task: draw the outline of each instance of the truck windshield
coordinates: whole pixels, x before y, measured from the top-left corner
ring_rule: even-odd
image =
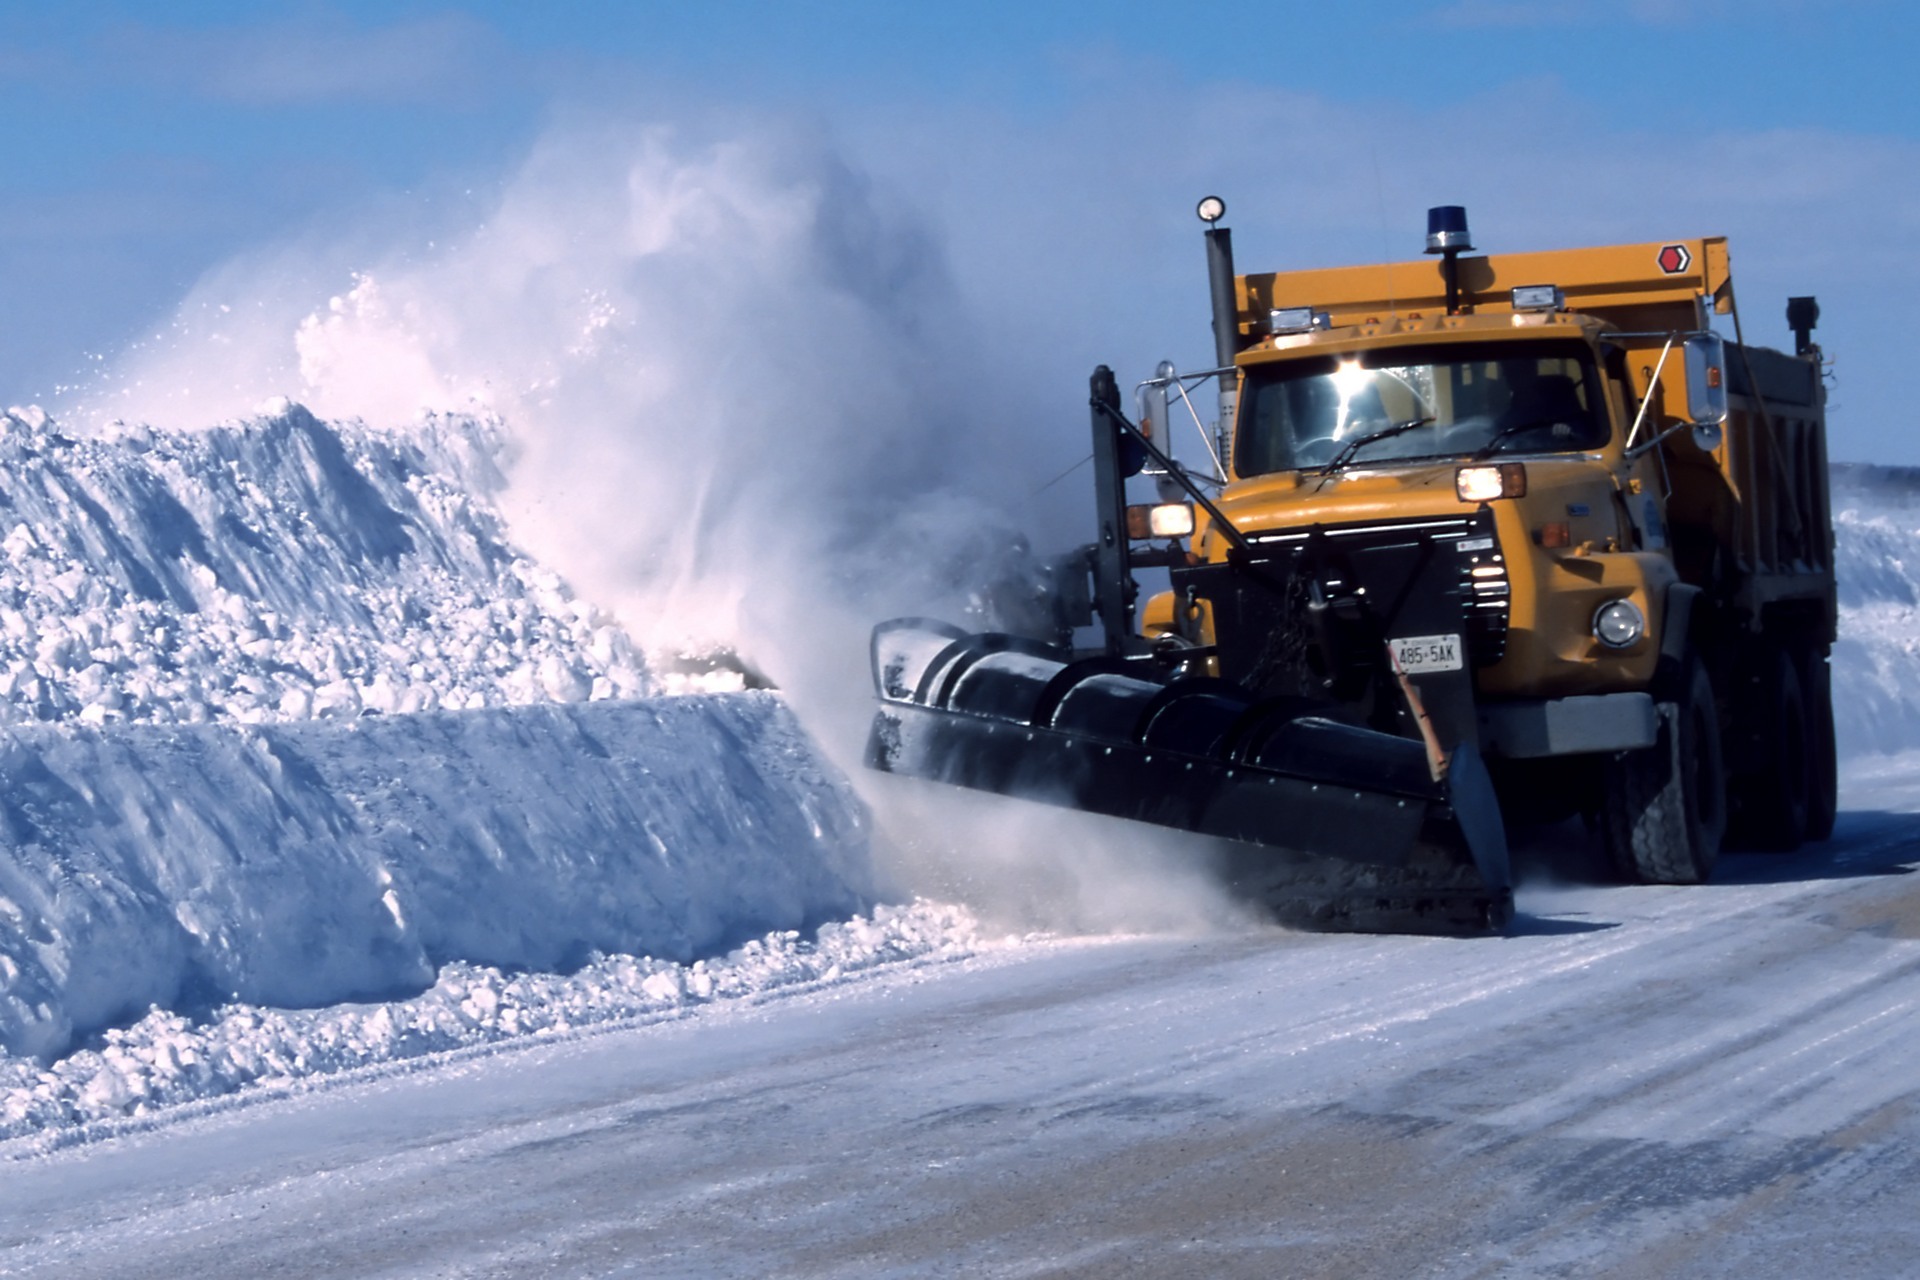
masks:
[[[1341,356],[1309,356],[1248,369],[1236,423],[1235,470],[1242,476],[1325,467],[1339,458],[1351,464],[1484,453],[1573,451],[1595,448],[1607,442],[1609,429],[1591,353],[1583,342],[1505,342],[1389,348]],[[1358,438],[1384,432],[1383,437],[1355,448]]]

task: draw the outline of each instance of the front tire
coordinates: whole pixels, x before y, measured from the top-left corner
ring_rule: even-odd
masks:
[[[1625,879],[1637,883],[1700,884],[1709,878],[1719,853],[1726,822],[1725,780],[1718,715],[1711,683],[1704,669],[1695,661],[1689,665],[1678,700],[1659,703],[1660,731],[1653,747],[1622,753],[1609,761],[1603,781],[1600,825],[1603,842],[1616,869]]]

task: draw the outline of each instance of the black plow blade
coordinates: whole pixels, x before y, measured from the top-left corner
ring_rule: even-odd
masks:
[[[1422,743],[1337,721],[1301,699],[1258,700],[1228,682],[1202,678],[1160,681],[1152,664],[1100,658],[1071,662],[1046,647],[999,634],[968,635],[936,623],[910,619],[881,625],[873,636],[874,671],[880,702],[868,744],[867,764],[878,770],[1231,840],[1224,872],[1236,889],[1290,921],[1342,929],[1454,932],[1503,929],[1512,912],[1504,832],[1485,768],[1473,751],[1457,752],[1443,781],[1435,781]]]

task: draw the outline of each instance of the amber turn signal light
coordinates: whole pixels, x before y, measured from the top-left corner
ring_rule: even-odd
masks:
[[[1138,541],[1153,538],[1176,538],[1192,535],[1195,526],[1193,506],[1186,503],[1129,505],[1126,510],[1128,539]]]

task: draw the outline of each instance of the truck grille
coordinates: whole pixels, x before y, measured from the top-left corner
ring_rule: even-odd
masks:
[[[1487,667],[1504,656],[1510,613],[1510,575],[1488,510],[1480,509],[1460,516],[1328,526],[1248,535],[1251,550],[1226,565],[1206,565],[1173,571],[1176,594],[1188,591],[1213,603],[1221,668],[1226,677],[1272,691],[1287,691],[1292,679],[1273,680],[1271,668],[1290,661],[1309,636],[1305,613],[1316,592],[1341,620],[1353,648],[1376,646],[1382,637],[1462,630],[1472,666]]]

